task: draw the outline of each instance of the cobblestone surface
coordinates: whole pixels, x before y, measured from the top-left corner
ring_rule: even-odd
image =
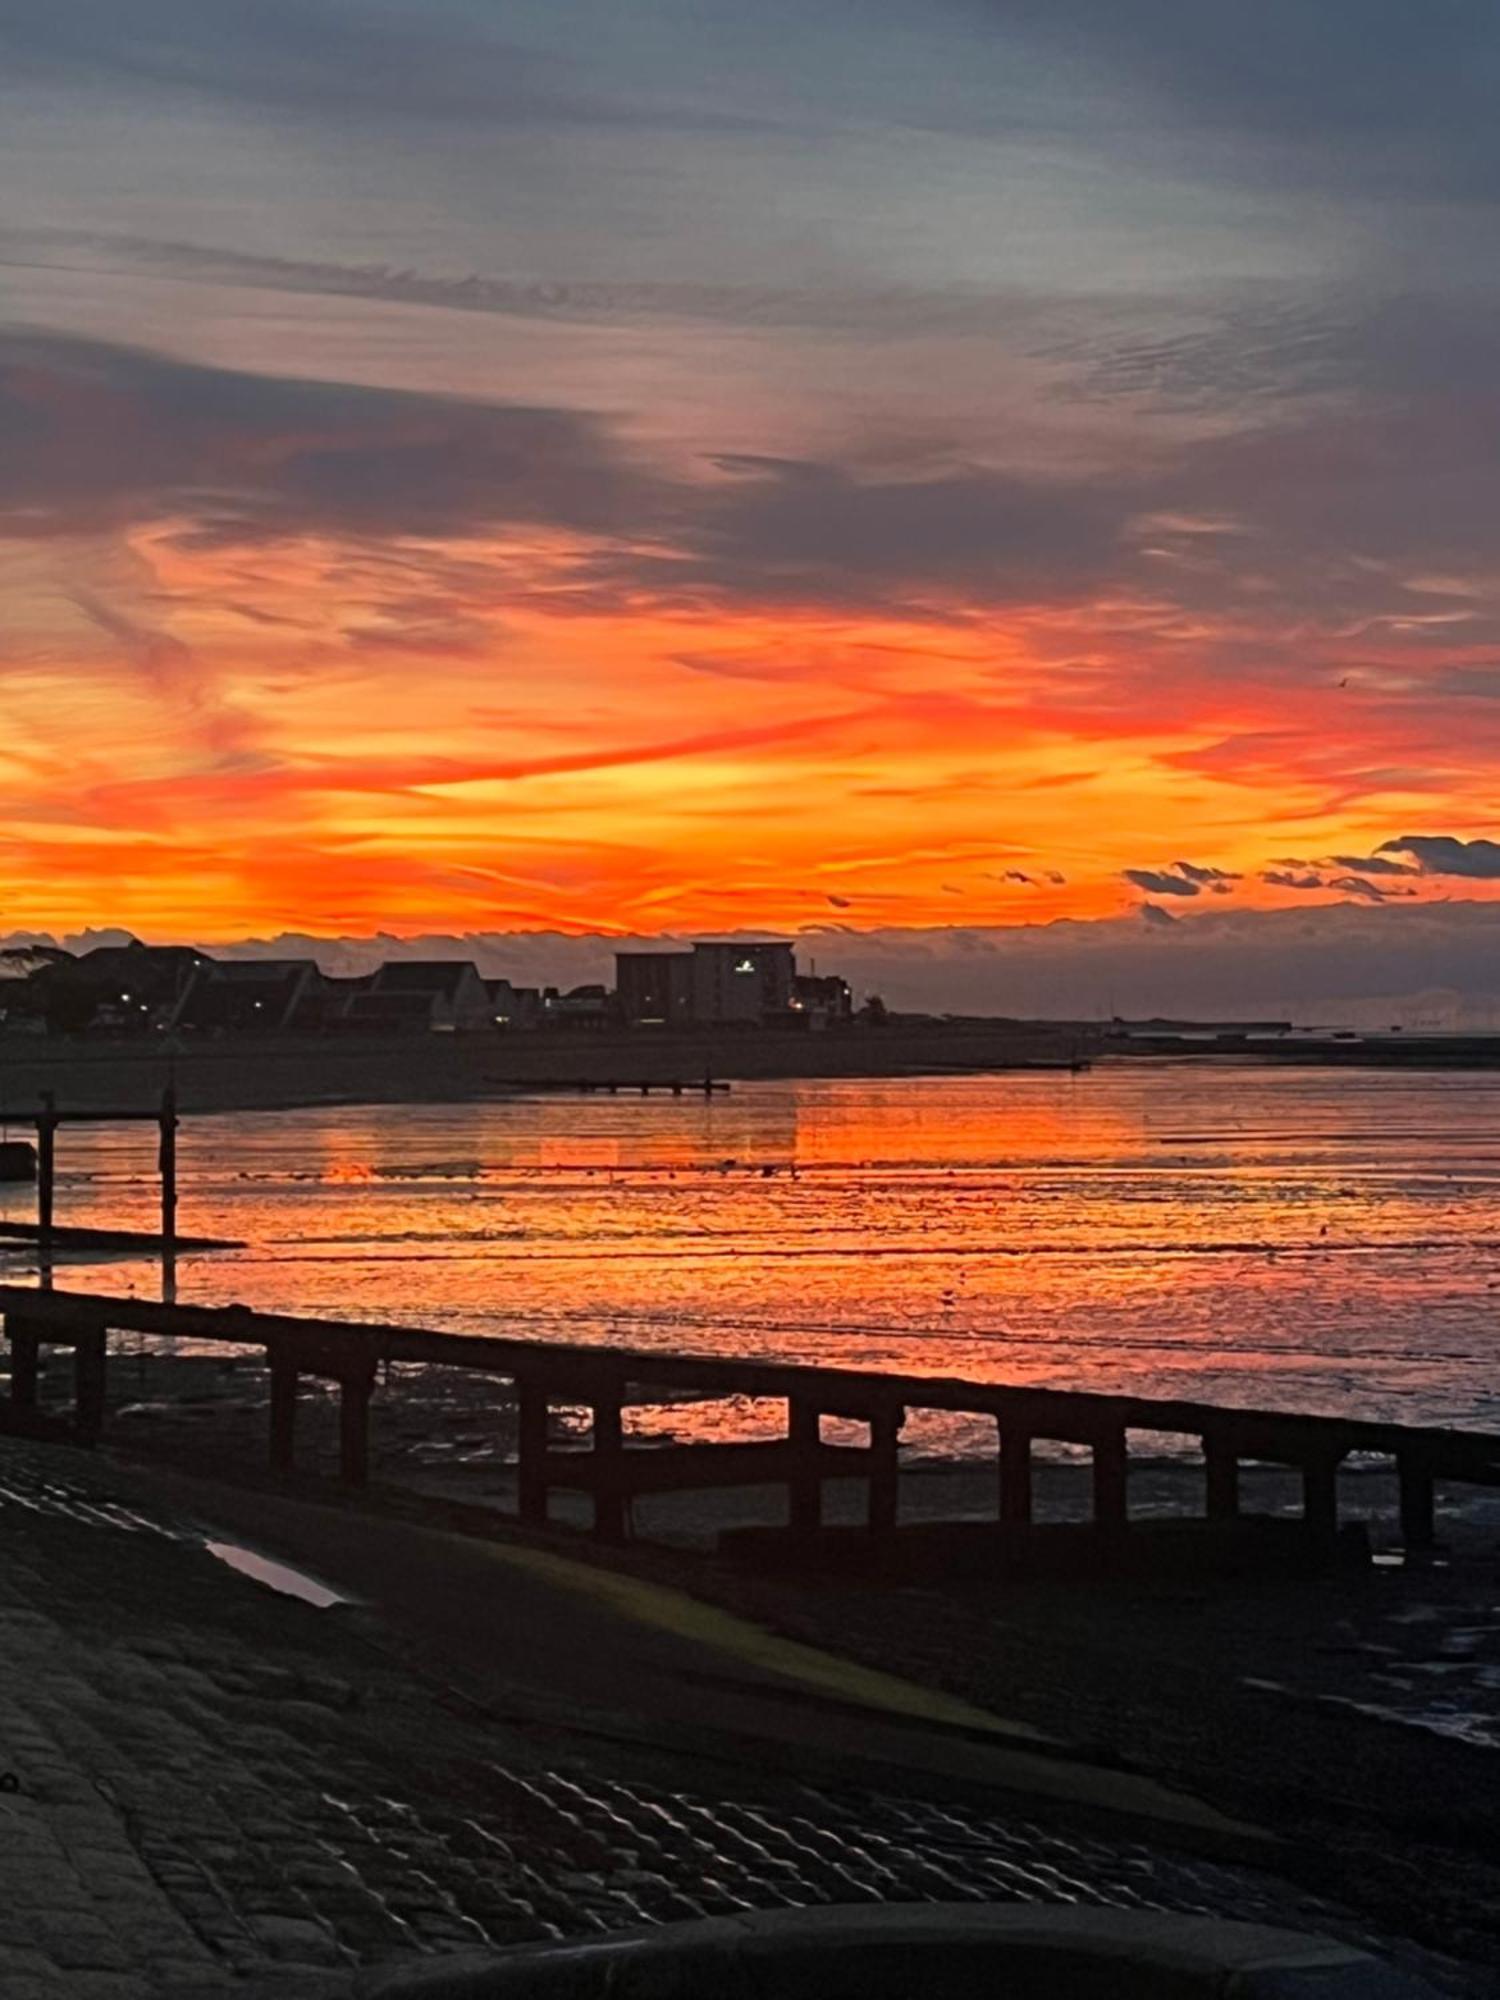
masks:
[[[1014,1900],[1208,1912],[1360,1935],[1358,1927],[1270,1876],[1073,1831],[1061,1822],[921,1798],[739,1781],[685,1783],[668,1753],[648,1783],[639,1751],[614,1759],[598,1745],[500,1728],[444,1700],[376,1647],[349,1610],[320,1611],[271,1593],[212,1560],[191,1532],[152,1512],[147,1482],[101,1462],[0,1439],[0,1990],[7,2000],[139,2000],[255,1990],[335,1997],[364,1965],[758,1907],[879,1900]]]

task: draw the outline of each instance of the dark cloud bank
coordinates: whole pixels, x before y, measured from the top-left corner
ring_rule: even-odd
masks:
[[[1344,560],[1350,545],[1376,557],[1460,567],[1489,553],[1500,475],[1474,408],[1448,409],[1443,420],[1409,405],[1334,425],[1323,415],[1191,444],[1112,472],[1043,476],[917,444],[892,461],[815,462],[741,455],[702,459],[689,475],[648,463],[614,420],[588,409],[443,396],[225,369],[58,333],[0,329],[0,537],[40,539],[165,524],[193,544],[244,545],[311,535],[368,542],[475,537],[545,525],[593,544],[577,561],[573,584],[602,604],[637,595],[748,606],[779,601],[950,614],[955,604],[1078,603],[1110,584],[1144,576],[1141,523],[1166,514],[1221,509],[1258,525],[1251,547],[1262,609],[1297,607],[1324,620],[1433,606],[1387,573]],[[1228,571],[1201,558],[1172,572],[1177,601],[1223,607]],[[1489,619],[1474,616],[1464,630],[1471,645],[1490,635]]]

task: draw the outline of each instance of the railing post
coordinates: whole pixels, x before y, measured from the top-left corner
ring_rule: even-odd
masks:
[[[277,1471],[289,1471],[294,1464],[295,1432],[299,1379],[299,1372],[293,1357],[273,1348],[269,1354],[270,1374],[270,1465]]]
[[[162,1091],[159,1118],[159,1165],[161,1181],[161,1253],[164,1296],[171,1301],[175,1296],[177,1269],[177,1102],[175,1086],[169,1083]]]
[[[75,1427],[80,1438],[90,1443],[96,1441],[102,1431],[106,1400],[106,1364],[107,1342],[106,1329],[101,1325],[81,1330],[76,1337],[74,1349],[75,1403]]]
[[[375,1383],[375,1364],[371,1362],[350,1366],[340,1377],[340,1468],[342,1481],[350,1486],[362,1487],[367,1483],[369,1454],[369,1409]]]
[[[794,1534],[814,1535],[822,1525],[822,1487],[818,1456],[820,1448],[820,1413],[817,1405],[805,1397],[794,1393],[789,1399],[788,1420],[788,1438],[793,1461],[789,1482],[788,1524]]]
[[[876,1410],[869,1421],[871,1462],[868,1489],[868,1524],[873,1534],[889,1534],[895,1532],[899,1516],[899,1439],[906,1412],[901,1406]]]
[[[599,1462],[594,1487],[594,1533],[597,1538],[610,1541],[622,1541],[625,1529],[625,1502],[622,1461],[624,1450],[622,1410],[622,1384],[615,1383],[595,1393],[593,1404],[593,1454]]]
[[[548,1517],[548,1493],[546,1467],[550,1402],[544,1389],[530,1378],[518,1378],[515,1383],[518,1417],[518,1511],[522,1522],[544,1524]]]
[[[52,1282],[54,1255],[55,1170],[57,1121],[55,1093],[47,1091],[41,1093],[42,1112],[37,1119],[38,1155],[38,1270],[42,1285],[50,1287]]]
[[[37,1330],[31,1322],[11,1316],[6,1318],[5,1329],[11,1355],[10,1403],[14,1409],[34,1410],[37,1404],[40,1366],[40,1342]]]
[[[1107,1533],[1121,1533],[1128,1524],[1128,1449],[1125,1427],[1112,1427],[1094,1440],[1092,1445],[1094,1522],[1097,1529]]]
[[[1016,1526],[1030,1525],[1032,1519],[1033,1495],[1032,1491],[1031,1434],[1026,1428],[1001,1418],[998,1424],[999,1448],[1000,1519],[1003,1525]]]
[[[1400,1498],[1400,1517],[1403,1540],[1408,1549],[1430,1549],[1435,1544],[1435,1482],[1429,1465],[1415,1455],[1403,1454],[1398,1457],[1398,1471]]]
[[[1201,1440],[1205,1464],[1206,1510],[1209,1521],[1221,1521],[1236,1518],[1239,1513],[1239,1458],[1234,1448],[1217,1436],[1207,1435]]]

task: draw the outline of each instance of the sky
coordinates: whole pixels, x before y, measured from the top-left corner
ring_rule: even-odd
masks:
[[[59,936],[102,924],[166,938],[806,933],[870,967],[962,964],[980,1001],[1020,964],[1114,953],[1170,989],[1175,962],[1230,964],[1229,987],[1280,992],[1262,960],[1301,937],[1325,969],[1285,991],[1309,1001],[1346,986],[1349,938],[1384,940],[1361,996],[1483,994],[1500,918],[1500,256],[1500,10],[1467,0],[756,0],[0,0],[0,928]]]

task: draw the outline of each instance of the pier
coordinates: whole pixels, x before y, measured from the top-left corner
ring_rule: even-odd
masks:
[[[700,1078],[634,1078],[625,1080],[591,1078],[555,1079],[539,1078],[527,1081],[496,1078],[486,1079],[491,1088],[515,1096],[548,1095],[669,1095],[673,1097],[728,1095],[730,1083],[706,1075]]]
[[[566,1488],[592,1496],[594,1534],[613,1541],[625,1535],[631,1499],[653,1493],[768,1484],[784,1485],[791,1535],[812,1538],[822,1529],[824,1481],[855,1476],[867,1484],[869,1533],[890,1536],[899,1525],[899,1442],[907,1413],[918,1408],[990,1418],[996,1438],[996,1518],[1000,1526],[1024,1531],[1032,1522],[1032,1453],[1037,1441],[1067,1442],[1092,1453],[1093,1525],[1105,1538],[1128,1533],[1129,1432],[1137,1430],[1192,1438],[1203,1451],[1205,1516],[1221,1523],[1239,1515],[1239,1467],[1257,1461],[1300,1472],[1306,1533],[1324,1542],[1338,1533],[1337,1470],[1353,1454],[1383,1457],[1397,1467],[1403,1540],[1413,1550],[1432,1546],[1437,1482],[1500,1486],[1500,1435],[1163,1399],[1015,1386],[945,1377],[848,1370],[763,1360],[464,1335],[418,1327],[261,1313],[240,1305],[208,1307],[3,1284],[0,1303],[11,1360],[10,1421],[21,1428],[36,1421],[40,1355],[47,1346],[73,1350],[73,1428],[86,1441],[98,1439],[105,1419],[109,1335],[126,1332],[262,1349],[270,1372],[269,1458],[278,1471],[294,1465],[299,1390],[304,1378],[335,1383],[340,1397],[340,1475],[353,1487],[368,1479],[372,1398],[384,1363],[415,1362],[481,1373],[510,1383],[518,1414],[518,1508],[524,1523],[544,1524],[552,1491]],[[784,1436],[764,1443],[630,1444],[623,1417],[630,1404],[660,1392],[779,1399],[787,1410]],[[556,1401],[591,1412],[592,1449],[562,1449],[550,1437],[550,1411]],[[851,1419],[868,1427],[863,1445],[824,1442],[822,1418]]]

